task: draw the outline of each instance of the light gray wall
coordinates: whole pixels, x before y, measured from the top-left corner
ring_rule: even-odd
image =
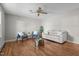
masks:
[[[0,7],[0,10],[1,14],[0,15],[1,19],[0,17],[1,21],[0,28],[1,29],[0,36],[1,34],[0,41],[0,48],[2,48],[5,42],[5,20],[4,15],[4,11],[1,5]]]
[[[41,20],[37,19],[30,18],[26,17],[16,16],[17,15],[6,14],[5,17],[6,21],[5,19],[5,25],[6,23],[5,27],[6,31],[5,30],[6,34],[6,40],[15,40],[16,36],[16,33],[19,32],[27,32],[25,33],[31,32],[37,30],[38,30],[39,26],[40,28]]]
[[[74,11],[72,12],[71,12],[64,14],[58,14],[60,15],[56,14],[52,15],[47,15],[49,16],[45,18],[47,19],[44,19],[42,24],[43,24],[45,31],[54,30],[63,30],[67,31],[69,35],[68,36],[68,41],[76,43],[79,43],[79,13]]]
[[[2,36],[1,29],[1,9],[0,12],[0,38]]]

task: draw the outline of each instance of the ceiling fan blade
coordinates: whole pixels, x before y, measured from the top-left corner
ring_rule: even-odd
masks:
[[[40,12],[43,14],[49,14],[46,12]]]
[[[31,11],[30,9],[29,11],[33,13],[32,9]]]
[[[37,13],[32,11],[33,10],[28,10],[32,13]]]

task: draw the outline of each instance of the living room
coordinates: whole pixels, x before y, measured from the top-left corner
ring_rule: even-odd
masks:
[[[1,12],[0,16],[1,20],[0,22],[1,26],[0,31],[1,31],[0,35],[1,37],[0,41],[1,55],[14,55],[12,56],[21,55],[26,55],[24,56],[30,55],[28,56],[32,55],[37,56],[43,55],[46,56],[46,55],[48,56],[59,55],[57,56],[62,55],[79,55],[78,48],[79,50],[79,3],[1,3],[0,6],[0,12]],[[33,35],[31,34],[36,31],[38,32],[41,31],[41,27],[42,25],[43,29],[41,36],[42,34],[42,39],[44,39],[44,45],[40,47],[37,47],[35,46],[36,42],[34,42],[34,38],[32,38]],[[16,43],[17,37],[18,32],[23,32],[29,36],[30,33],[31,37],[30,38],[24,38],[23,43],[21,37]],[[69,50],[71,52],[66,52]],[[18,49],[19,47],[19,51]],[[59,48],[59,52],[58,50]],[[13,48],[14,47],[16,48]],[[78,49],[75,49],[76,48]]]

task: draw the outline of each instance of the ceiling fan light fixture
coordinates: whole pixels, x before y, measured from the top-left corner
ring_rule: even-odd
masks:
[[[37,16],[40,16],[40,13],[38,13]]]

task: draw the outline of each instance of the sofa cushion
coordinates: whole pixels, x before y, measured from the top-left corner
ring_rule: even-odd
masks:
[[[47,31],[46,30],[43,34],[49,35],[49,32]]]

